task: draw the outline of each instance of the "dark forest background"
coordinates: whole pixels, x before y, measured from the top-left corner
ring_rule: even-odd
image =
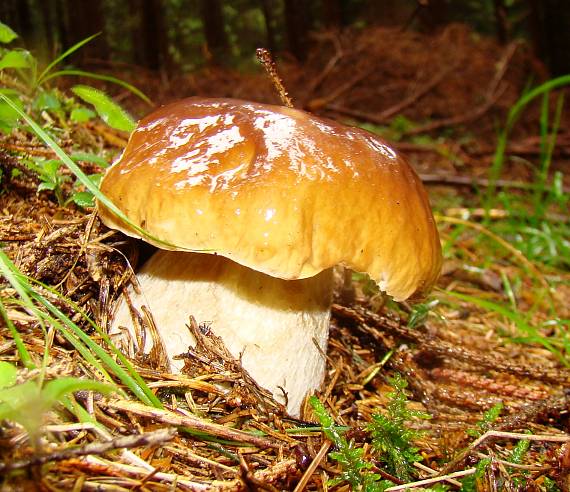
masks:
[[[276,54],[304,62],[317,33],[325,30],[377,26],[395,26],[430,34],[453,22],[466,22],[477,32],[494,37],[501,45],[517,38],[525,38],[545,67],[545,76],[553,76],[570,72],[570,3],[566,0],[236,0],[4,0],[0,4],[0,19],[21,35],[21,42],[41,58],[50,59],[61,50],[94,33],[101,32],[100,36],[74,55],[73,64],[84,66],[114,67],[125,64],[168,73],[193,70],[208,65],[246,69],[254,64],[255,48],[263,45]]]

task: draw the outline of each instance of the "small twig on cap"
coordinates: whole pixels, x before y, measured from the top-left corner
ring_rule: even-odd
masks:
[[[293,103],[287,92],[283,83],[277,71],[275,62],[269,50],[262,48],[258,48],[256,51],[257,58],[264,68],[269,76],[283,104],[288,107],[293,107]]]

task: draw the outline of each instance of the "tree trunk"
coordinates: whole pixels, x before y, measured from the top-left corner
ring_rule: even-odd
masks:
[[[567,0],[530,0],[531,13],[530,17],[535,47],[538,56],[547,63],[551,76],[557,76],[570,73],[570,28],[570,6]]]
[[[67,31],[70,45],[72,45],[96,33],[102,33],[73,54],[73,60],[81,65],[85,65],[94,60],[104,60],[108,59],[109,49],[104,35],[105,27],[105,20],[103,12],[102,0],[87,0],[89,1],[75,2],[67,6],[69,18],[69,25]],[[70,46],[63,46],[64,50],[70,47]]]
[[[229,56],[230,52],[228,38],[226,33],[222,5],[222,0],[201,0],[201,12],[204,34],[206,41],[210,62],[217,65],[227,65],[229,61]]]
[[[275,22],[272,10],[273,10],[272,4],[271,0],[261,0],[261,5],[264,17],[265,23],[266,35],[266,39],[267,47],[271,53],[275,53],[276,48],[275,33]]]
[[[507,9],[504,3],[504,0],[494,0],[494,11],[496,28],[497,38],[500,43],[504,44],[508,41],[509,33],[507,14]]]
[[[285,19],[289,51],[294,55],[297,60],[304,61],[306,58],[308,47],[307,33],[309,24],[307,18],[309,13],[307,7],[308,3],[301,0],[285,0]]]
[[[0,0],[0,20],[7,25],[20,36],[21,39],[28,39],[33,33],[33,27],[31,23],[30,4],[25,0]]]
[[[427,0],[420,3],[419,6],[418,18],[421,30],[425,32],[432,33],[437,31],[448,22],[448,8],[446,0]]]
[[[170,67],[170,58],[168,52],[168,38],[165,26],[164,13],[161,0],[129,0],[130,12],[135,15],[131,34],[133,49],[133,59],[136,64],[154,71],[158,71],[162,69]]]

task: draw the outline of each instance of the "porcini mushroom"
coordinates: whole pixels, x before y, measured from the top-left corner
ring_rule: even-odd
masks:
[[[398,301],[429,291],[440,271],[441,253],[438,235],[424,187],[406,160],[375,135],[294,109],[228,99],[190,98],[165,106],[143,119],[133,133],[120,160],[108,169],[100,189],[135,223],[171,247],[155,241],[159,249],[137,275],[144,298],[153,315],[173,369],[180,370],[181,362],[172,358],[195,343],[186,325],[190,315],[208,324],[235,357],[242,356],[242,365],[257,382],[287,404],[288,411],[296,415],[306,394],[319,387],[323,379],[332,287],[331,269],[338,264],[369,275],[384,291]],[[135,237],[141,236],[99,203],[99,215],[108,226]],[[115,326],[131,324],[129,310],[124,303],[117,311]]]

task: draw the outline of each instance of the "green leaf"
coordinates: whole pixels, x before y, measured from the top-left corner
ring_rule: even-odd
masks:
[[[24,50],[11,50],[4,54],[4,55],[0,60],[0,70],[11,68],[29,68],[31,65],[31,61],[32,55],[28,51]]]
[[[20,118],[19,113],[8,104],[4,101],[0,101],[0,129],[5,133],[9,133],[13,128],[17,127]],[[23,104],[21,100],[16,98],[11,98],[11,100],[19,109],[23,108]]]
[[[43,181],[38,185],[37,190],[39,192],[48,190],[51,191],[55,190],[57,184],[53,181]]]
[[[42,395],[43,399],[48,406],[52,406],[56,402],[61,401],[63,398],[71,393],[78,391],[95,391],[104,394],[108,394],[115,390],[110,384],[105,384],[92,380],[84,380],[77,378],[65,377],[49,381],[42,390]]]
[[[71,112],[70,116],[70,120],[75,123],[84,123],[90,120],[96,116],[96,113],[90,109],[85,107],[81,107],[77,108],[74,108]]]
[[[128,113],[117,104],[108,96],[103,92],[94,88],[82,85],[76,85],[71,89],[75,94],[84,101],[94,106],[99,116],[110,126],[115,129],[128,132],[132,132],[136,126],[135,122]]]
[[[95,207],[95,202],[93,194],[87,191],[77,192],[73,194],[71,198],[74,203],[80,207],[85,208]]]
[[[38,95],[33,102],[33,109],[39,112],[46,110],[49,111],[56,111],[61,109],[61,103],[59,99],[54,92],[50,91],[41,91]]]
[[[9,27],[1,22],[0,23],[0,43],[9,43],[18,37],[18,34],[17,34]]]
[[[71,155],[71,159],[75,162],[82,161],[87,162],[94,163],[103,168],[109,167],[109,162],[101,156],[95,154],[84,152],[77,152]],[[100,180],[96,182],[92,180],[94,182],[98,185]]]
[[[42,168],[45,174],[45,176],[49,177],[51,181],[56,181],[58,171],[62,165],[61,161],[55,159],[52,159],[41,162],[37,162]]]
[[[43,71],[37,79],[37,85],[41,85],[45,82],[46,78],[51,70],[64,59],[76,51],[81,47],[99,35],[101,33],[97,33],[82,40],[81,40],[68,49],[63,53],[53,60]]]
[[[12,386],[16,383],[17,375],[17,368],[12,364],[4,361],[0,361],[0,389],[8,388],[8,387]]]
[[[77,76],[95,79],[113,83],[123,87],[150,105],[152,105],[152,101],[141,91],[133,85],[126,82],[113,76],[103,75],[88,71],[69,69],[58,71],[50,74],[43,79],[44,83],[53,78],[64,76]]]

